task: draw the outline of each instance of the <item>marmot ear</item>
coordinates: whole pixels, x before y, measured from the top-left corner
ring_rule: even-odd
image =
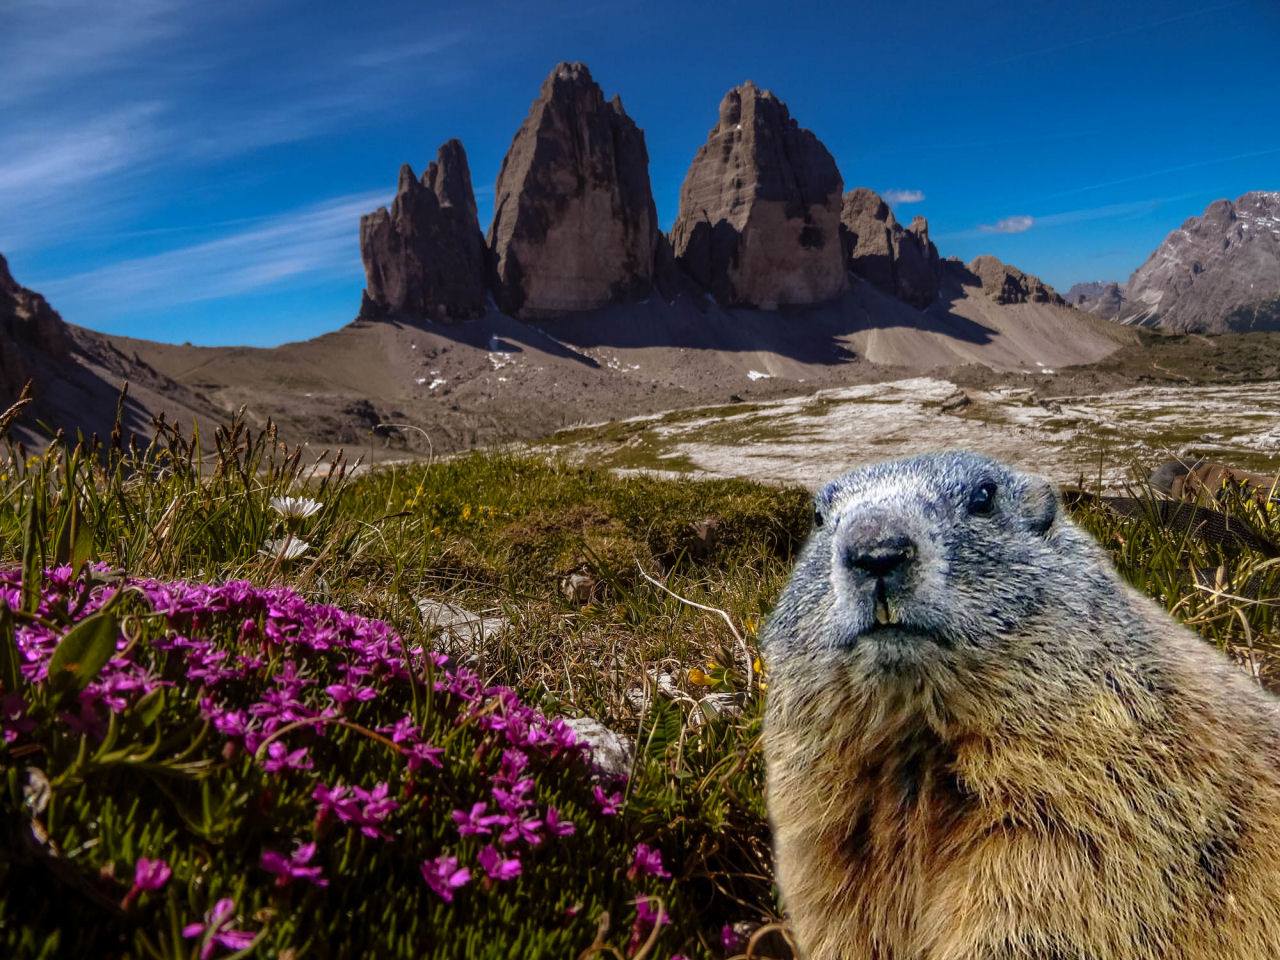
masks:
[[[1030,530],[1038,536],[1043,536],[1047,534],[1058,514],[1059,508],[1059,497],[1056,485],[1039,477],[1031,479],[1024,502],[1024,508]]]

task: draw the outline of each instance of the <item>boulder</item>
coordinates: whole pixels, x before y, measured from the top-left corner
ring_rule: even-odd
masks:
[[[820,303],[840,295],[848,286],[839,233],[842,181],[833,157],[813,133],[799,126],[780,99],[748,82],[728,92],[720,104],[719,119],[696,154],[682,186],[679,213],[671,236],[675,257],[686,272],[725,305],[774,309],[781,305]]]
[[[362,318],[404,316],[454,322],[482,316],[486,308],[486,249],[479,225],[469,169],[463,145],[455,139],[445,143],[419,180],[408,163],[401,168],[397,194],[389,209],[382,208],[361,218],[361,252],[367,279],[361,310]]]
[[[981,255],[967,265],[967,269],[981,285],[984,293],[997,303],[1012,304],[1033,302],[1066,305],[1066,301],[1052,288],[1037,277],[1028,274],[989,255]]]
[[[608,102],[583,63],[561,63],[549,74],[505,157],[496,183],[494,219],[488,237],[495,267],[497,304],[506,312],[526,320],[594,309],[616,301],[646,295],[653,287],[655,255],[660,237],[648,173],[648,157],[643,133],[627,114],[618,96]]]
[[[861,187],[848,192],[843,196],[841,218],[842,242],[849,270],[882,291],[919,308],[927,307],[938,295],[941,277],[941,262],[936,248],[929,239],[927,221],[918,215],[905,230],[881,197],[869,188]]]

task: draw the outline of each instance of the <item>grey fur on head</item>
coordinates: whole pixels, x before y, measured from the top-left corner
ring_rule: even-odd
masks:
[[[1097,546],[1061,515],[1056,488],[1046,480],[1020,472],[988,457],[966,451],[918,456],[859,468],[825,485],[815,498],[815,527],[762,638],[771,665],[789,657],[850,659],[870,670],[934,669],[940,660],[959,667],[980,651],[998,649],[1017,628],[1035,620],[1046,603],[1069,604],[1091,593],[1115,593],[1115,584]],[[1064,584],[1063,552],[1088,556]]]

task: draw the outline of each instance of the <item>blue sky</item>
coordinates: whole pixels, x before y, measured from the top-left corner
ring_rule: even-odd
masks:
[[[1063,289],[1079,279],[1125,279],[1167,232],[1217,198],[1280,185],[1280,5],[1273,0],[1079,2],[872,0],[860,3],[524,2],[181,2],[177,0],[0,0],[0,248],[20,281],[45,293],[68,321],[95,329],[174,342],[272,344],[334,330],[355,315],[363,282],[358,249],[358,215],[390,200],[402,161],[420,171],[444,139],[461,137],[468,152],[485,229],[500,161],[543,78],[558,60],[584,60],[610,97],[616,91],[646,134],[660,222],[669,229],[688,162],[712,125],[724,90],[748,78],[775,91],[834,154],[846,183],[892,193],[901,220],[923,213],[944,256],[994,253]]]

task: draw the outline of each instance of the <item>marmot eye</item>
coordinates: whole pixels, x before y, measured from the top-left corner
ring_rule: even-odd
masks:
[[[967,508],[970,514],[982,516],[990,515],[994,508],[994,498],[997,488],[994,482],[988,481],[980,484],[971,491],[968,499]]]
[[[815,508],[813,516],[813,523],[814,527],[822,527],[824,520],[821,510]]]

